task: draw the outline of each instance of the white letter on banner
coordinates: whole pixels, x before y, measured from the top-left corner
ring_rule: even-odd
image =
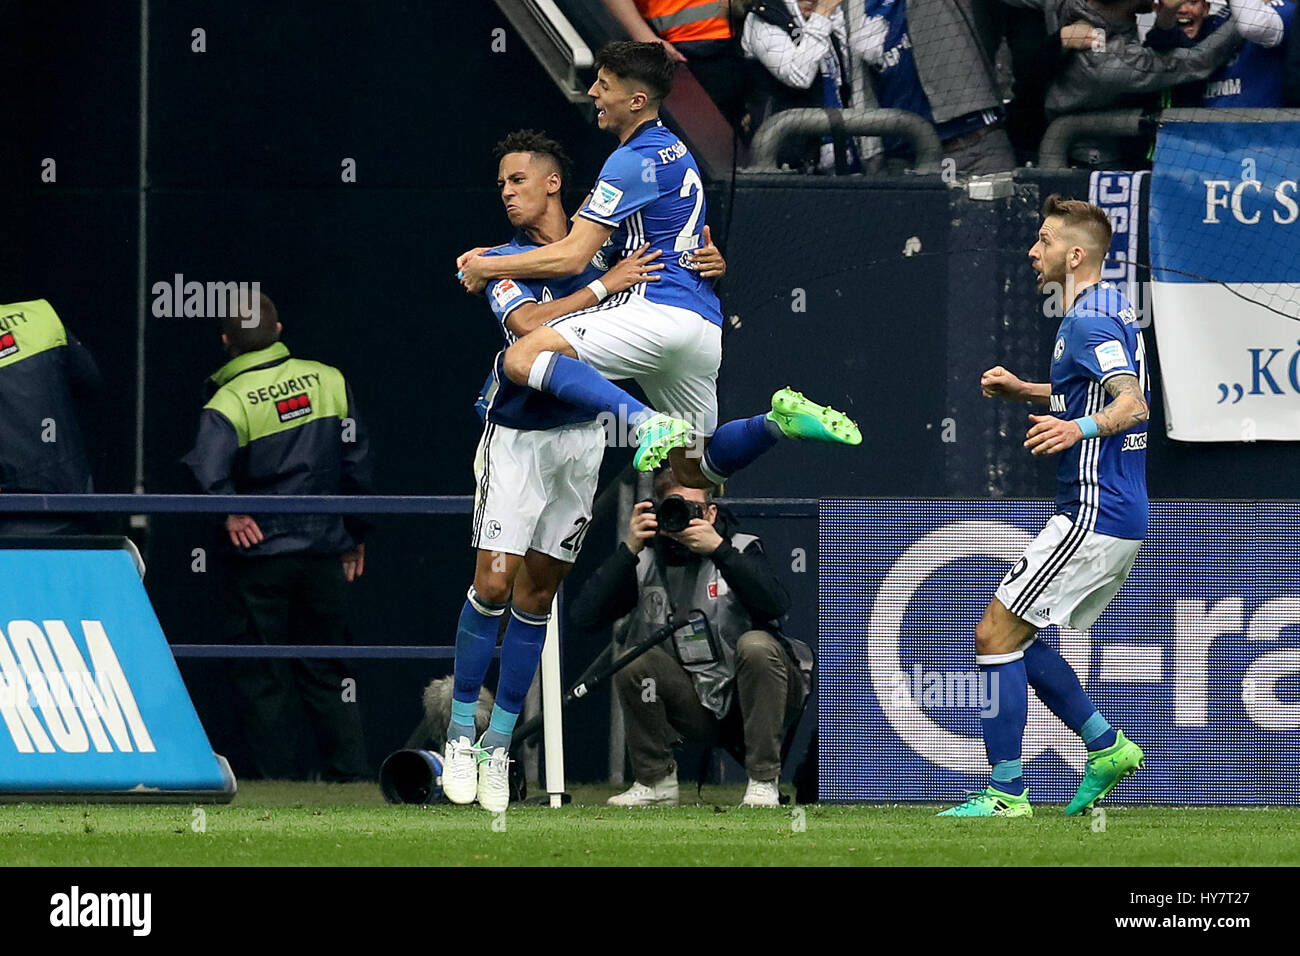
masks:
[[[103,698],[101,713],[106,719],[115,718],[120,710],[125,716],[138,750],[147,753],[155,752],[156,748],[141,716],[132,692],[101,622],[96,620],[83,620],[81,624],[95,674],[95,682]]]
[[[1225,194],[1221,199],[1217,194],[1217,190],[1220,186],[1226,191],[1232,186],[1228,180],[1207,180],[1203,182],[1206,187],[1206,215],[1202,222],[1208,224],[1219,224],[1215,211],[1216,207],[1228,208],[1228,198]]]
[[[9,622],[9,637],[17,657],[26,672],[42,716],[55,745],[59,750],[70,753],[83,753],[89,750],[89,741],[51,649],[41,628],[33,621],[20,620]]]
[[[103,753],[112,752],[113,748],[109,741],[109,734],[120,752],[129,752],[133,750],[124,719],[111,693],[105,695],[101,690],[75,643],[65,623],[60,620],[43,621],[47,636],[58,658],[64,677],[73,688],[73,694],[97,751]],[[103,730],[106,724],[108,734]]]
[[[28,697],[27,682],[22,669],[14,658],[4,634],[0,631],[0,713],[14,742],[15,749],[20,753],[31,753],[35,750],[44,753],[53,753],[55,748],[31,707]]]
[[[1250,186],[1257,195],[1262,188],[1258,181],[1246,180],[1237,185],[1232,192],[1232,213],[1239,222],[1250,225],[1258,224],[1260,217],[1260,213],[1257,209],[1252,218],[1247,218],[1243,215],[1242,202],[1242,191]]]
[[[1298,184],[1296,180],[1281,181],[1275,190],[1275,198],[1279,204],[1289,212],[1286,218],[1280,217],[1277,210],[1273,210],[1273,218],[1275,223],[1281,225],[1289,225],[1295,223],[1300,213],[1300,207],[1292,196],[1288,195],[1288,191],[1295,192]]]
[[[1174,631],[1174,724],[1184,726],[1204,726],[1207,722],[1207,660],[1211,645],[1219,636],[1241,632],[1242,625],[1242,599],[1238,596],[1225,598],[1209,609],[1201,601],[1175,601]]]
[[[1246,712],[1257,725],[1266,730],[1293,730],[1300,726],[1300,705],[1279,700],[1276,690],[1277,683],[1300,672],[1300,650],[1287,648],[1262,655],[1251,663],[1243,676],[1242,699]],[[1300,597],[1284,596],[1267,601],[1256,610],[1247,627],[1247,640],[1277,642],[1283,629],[1300,623]]]

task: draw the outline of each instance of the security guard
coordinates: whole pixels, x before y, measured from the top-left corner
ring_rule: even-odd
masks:
[[[355,495],[370,492],[368,443],[349,387],[339,369],[293,357],[279,339],[281,328],[273,302],[263,294],[252,317],[230,316],[223,320],[222,343],[232,358],[209,379],[216,390],[201,415],[196,445],[184,460],[206,494]],[[233,552],[225,563],[229,634],[250,643],[345,644],[344,584],[363,574],[365,523],[332,515],[228,515],[225,527]],[[339,660],[295,659],[288,661],[239,660],[231,664],[237,693],[244,703],[246,729],[255,769],[265,778],[293,777],[299,762],[289,713],[294,685],[314,724],[324,762],[322,779],[342,781],[370,778],[357,707],[346,699],[346,672]]]
[[[76,415],[76,399],[84,400],[101,386],[100,374],[91,353],[66,331],[52,305],[43,299],[0,306],[0,492],[27,493],[89,493],[94,490],[91,473]],[[24,517],[0,518],[0,534],[64,533],[85,530],[83,523],[75,517]]]

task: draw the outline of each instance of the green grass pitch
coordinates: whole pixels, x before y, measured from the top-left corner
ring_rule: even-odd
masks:
[[[1300,808],[1275,809],[1111,807],[1103,817],[1065,818],[1060,806],[1038,805],[1031,820],[937,820],[930,806],[814,806],[768,810],[737,807],[741,788],[706,787],[703,802],[695,803],[693,790],[683,785],[683,807],[621,810],[602,806],[611,787],[575,786],[575,804],[558,810],[529,805],[512,807],[501,820],[474,806],[385,806],[376,786],[249,782],[229,806],[205,806],[200,816],[193,806],[53,805],[20,804],[0,807],[0,864],[7,866],[438,865],[871,865],[1295,865],[1300,862]]]

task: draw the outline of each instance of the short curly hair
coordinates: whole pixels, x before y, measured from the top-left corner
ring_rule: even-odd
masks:
[[[494,155],[498,160],[511,153],[528,153],[538,156],[545,156],[555,165],[555,171],[566,181],[573,163],[561,145],[542,131],[523,129],[511,132],[494,147]]]

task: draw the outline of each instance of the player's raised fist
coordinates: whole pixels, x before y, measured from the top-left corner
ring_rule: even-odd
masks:
[[[657,517],[654,512],[652,503],[647,501],[635,503],[632,517],[629,526],[629,533],[625,540],[626,545],[632,554],[638,554],[658,531]]]
[[[1081,428],[1072,421],[1066,421],[1050,416],[1032,414],[1027,417],[1034,423],[1029,430],[1024,445],[1035,455],[1050,455],[1059,453],[1069,449],[1083,437]]]
[[[457,270],[461,271],[469,260],[487,251],[490,247],[476,247],[463,253],[457,257],[456,264]]]
[[[982,374],[980,384],[983,396],[987,398],[998,397],[1016,400],[1023,397],[1024,382],[1000,365],[986,371]]]

